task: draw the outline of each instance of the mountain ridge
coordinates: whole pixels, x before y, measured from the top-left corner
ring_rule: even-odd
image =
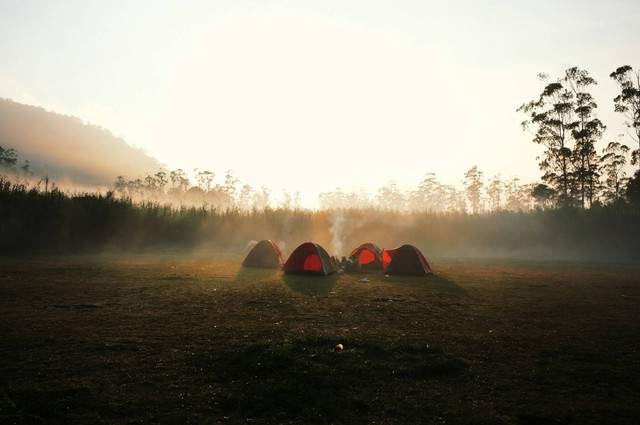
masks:
[[[49,111],[39,106],[24,104],[0,97],[0,146],[6,149],[14,149],[18,155],[19,167],[27,159],[30,165],[30,170],[36,175],[47,176],[54,181],[63,181],[77,185],[111,185],[118,176],[137,177],[154,173],[163,166],[160,162],[139,148],[129,145],[123,138],[115,136],[107,129],[97,125],[84,122],[80,118]]]

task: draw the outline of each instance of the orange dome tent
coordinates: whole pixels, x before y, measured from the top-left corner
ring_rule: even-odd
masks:
[[[325,275],[331,274],[337,272],[337,265],[330,257],[326,250],[318,244],[311,242],[305,242],[296,248],[291,254],[283,267],[283,271],[288,274],[302,274]]]
[[[432,273],[431,269],[425,258],[418,248],[412,245],[403,245],[395,249],[387,250],[382,250],[383,268],[385,273],[391,275],[415,275],[420,276]]]
[[[348,258],[358,262],[362,270],[383,270],[382,251],[375,243],[365,243],[351,251]]]

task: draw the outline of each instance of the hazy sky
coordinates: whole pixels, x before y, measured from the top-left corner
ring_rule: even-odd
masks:
[[[609,128],[599,150],[623,130],[623,117],[612,112],[617,88],[608,75],[622,64],[640,68],[640,4],[637,0],[445,1],[326,1],[184,1],[0,0],[0,96],[62,112],[105,127],[131,144],[142,148],[172,169],[210,169],[221,177],[230,168],[242,182],[272,188],[275,194],[284,190],[301,191],[304,199],[315,199],[319,191],[362,188],[372,192],[393,179],[401,186],[415,187],[431,171],[445,183],[459,185],[466,170],[476,164],[488,178],[500,172],[504,179],[519,176],[524,183],[540,179],[536,158],[542,151],[518,125],[526,117],[514,111],[522,103],[536,98],[543,88],[536,75],[544,71],[554,78],[573,65],[587,70],[600,84],[592,91],[599,105],[598,115]]]

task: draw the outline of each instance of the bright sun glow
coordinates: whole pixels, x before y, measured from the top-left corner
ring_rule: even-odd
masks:
[[[423,156],[427,143],[432,157],[446,156],[446,145],[435,140],[445,140],[447,130],[455,127],[455,116],[449,112],[458,101],[455,86],[440,68],[437,53],[419,54],[378,34],[341,28],[311,19],[287,17],[237,17],[226,21],[204,35],[197,49],[176,68],[171,93],[172,103],[167,105],[165,126],[159,127],[157,137],[172,140],[189,140],[193,150],[175,151],[175,146],[168,145],[161,150],[164,158],[172,157],[175,164],[202,161],[200,166],[223,171],[224,167],[234,169],[244,178],[259,182],[267,171],[275,185],[302,189],[311,185],[314,190],[329,189],[346,185],[369,187],[373,183],[381,185],[391,176],[378,172],[402,160],[408,169],[428,169]],[[406,177],[400,168],[398,179]],[[301,182],[299,176],[311,176]]]

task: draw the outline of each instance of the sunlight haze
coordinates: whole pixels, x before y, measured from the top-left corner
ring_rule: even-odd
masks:
[[[373,2],[363,1],[161,1],[0,1],[0,97],[39,106],[103,126],[173,169],[208,169],[221,179],[228,169],[243,183],[270,188],[276,197],[282,190],[299,191],[306,205],[314,206],[318,193],[338,188],[366,190],[373,193],[390,181],[415,188],[432,171],[443,183],[459,185],[465,172],[476,164],[487,179],[499,173],[505,178],[519,177],[523,183],[540,180],[537,157],[543,151],[519,125],[526,118],[515,110],[523,103],[537,98],[542,88],[536,74],[544,72],[557,79],[567,67],[577,66],[588,71],[599,83],[593,91],[598,107],[597,114],[608,128],[598,150],[624,131],[624,118],[612,110],[617,87],[608,75],[622,64],[638,68],[640,3],[633,1],[543,1],[539,2],[469,1],[450,2],[428,1]]]

